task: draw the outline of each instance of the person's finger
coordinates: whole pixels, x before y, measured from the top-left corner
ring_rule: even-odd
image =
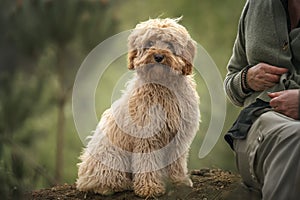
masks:
[[[273,99],[274,98],[279,96],[283,94],[284,91],[280,91],[278,92],[268,93],[268,96]],[[272,101],[272,100],[271,99],[271,101]]]
[[[268,81],[264,82],[263,87],[264,85],[264,89],[270,88],[274,86],[276,83],[270,82],[266,82]]]
[[[287,70],[289,69],[278,67],[277,67],[269,65],[265,65],[264,69],[266,73],[274,74],[277,75],[281,75],[289,71]]]
[[[265,75],[265,80],[273,83],[278,83],[280,79],[280,76],[275,74],[267,73]]]
[[[279,105],[279,104],[276,97],[272,99],[271,99],[270,103],[269,101],[271,107],[275,110],[278,111]]]

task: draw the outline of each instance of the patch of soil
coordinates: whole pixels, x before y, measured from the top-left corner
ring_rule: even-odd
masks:
[[[259,195],[249,190],[242,186],[240,176],[229,171],[225,171],[220,169],[201,169],[191,171],[191,178],[193,182],[193,188],[182,186],[168,188],[166,194],[156,199],[161,200],[209,200],[213,199],[236,200],[234,199],[253,200],[260,199]],[[128,191],[117,193],[111,196],[104,196],[88,192],[81,192],[76,189],[75,184],[71,185],[66,184],[64,185],[60,185],[52,188],[33,191],[27,194],[27,199],[42,200],[113,200],[139,200],[144,199],[135,195],[132,191]]]

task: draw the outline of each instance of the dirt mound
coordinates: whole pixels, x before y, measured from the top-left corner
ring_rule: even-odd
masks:
[[[168,188],[168,192],[163,196],[155,199],[164,200],[197,200],[224,199],[232,200],[237,199],[237,200],[241,199],[246,200],[259,199],[257,194],[250,191],[243,187],[241,183],[241,179],[239,175],[226,171],[219,169],[203,169],[199,170],[193,170],[191,173],[191,178],[193,182],[193,188],[185,187],[182,186],[178,187]],[[132,191],[128,191],[115,194],[111,196],[101,196],[101,195],[88,192],[81,192],[77,190],[74,184],[72,185],[64,184],[66,185],[61,185],[48,189],[43,189],[31,192],[27,195],[28,199],[41,200],[52,200],[56,199],[63,200],[111,200],[141,200],[142,198],[136,197]]]

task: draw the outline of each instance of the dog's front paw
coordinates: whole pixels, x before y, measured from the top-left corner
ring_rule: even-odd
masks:
[[[187,178],[185,179],[178,184],[180,185],[184,185],[189,187],[193,187],[193,183],[190,178]]]
[[[136,195],[144,198],[153,197],[157,197],[162,195],[165,194],[165,188],[163,184],[162,183],[158,183],[148,182],[150,183],[142,184],[136,184],[134,187],[134,191]]]
[[[191,179],[187,176],[183,177],[175,177],[171,178],[171,183],[175,186],[180,186],[193,187],[193,183]]]

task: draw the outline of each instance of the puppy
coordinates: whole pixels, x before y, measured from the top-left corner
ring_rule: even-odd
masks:
[[[137,25],[128,38],[128,68],[135,71],[134,77],[129,81],[121,98],[112,104],[111,108],[104,112],[100,121],[87,146],[80,157],[82,162],[78,164],[79,168],[78,172],[77,187],[80,191],[91,191],[105,195],[126,190],[134,190],[135,194],[141,197],[153,197],[163,195],[166,190],[166,183],[193,185],[188,175],[187,160],[189,148],[198,129],[200,117],[199,104],[199,98],[195,88],[195,82],[192,75],[193,67],[192,63],[196,52],[196,44],[184,27],[177,22],[181,19],[151,19]]]

